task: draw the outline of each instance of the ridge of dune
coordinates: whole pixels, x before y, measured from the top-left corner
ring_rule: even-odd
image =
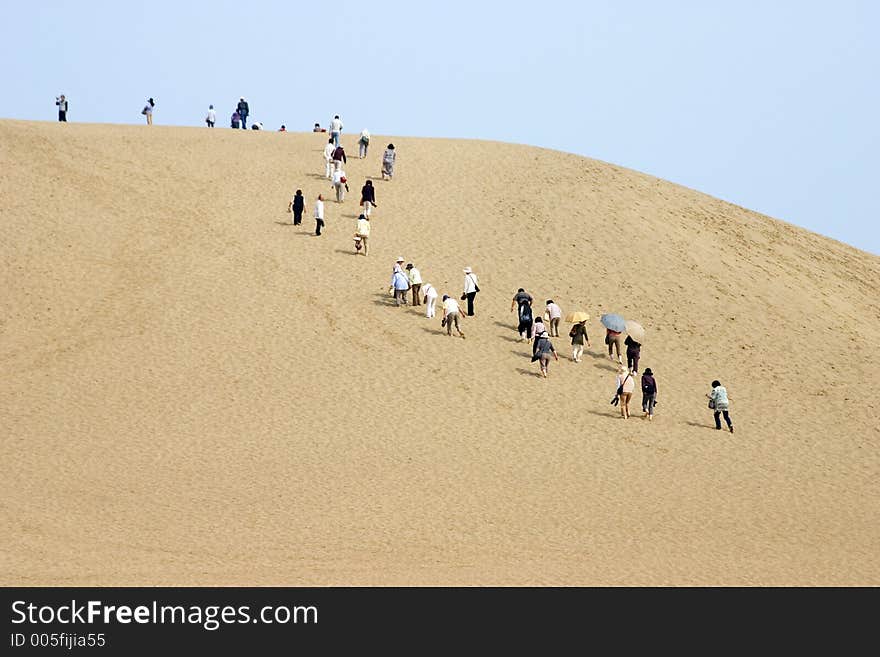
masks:
[[[639,172],[578,156],[509,143],[373,136],[369,158],[356,159],[356,135],[343,135],[351,193],[343,205],[331,202],[321,154],[326,134],[0,121],[0,369],[0,435],[4,462],[0,571],[6,585],[879,585],[878,401],[869,388],[880,365],[880,257]],[[609,402],[615,385],[598,322],[600,312],[618,312],[648,328],[641,362],[658,376],[656,421],[621,420]],[[510,301],[518,286],[569,309],[587,310],[592,348],[573,364],[564,325],[547,381],[537,377],[528,346],[517,343]],[[400,254],[442,293],[460,296],[464,265],[480,275],[476,317],[464,321],[467,340],[450,339],[418,309],[393,307],[387,294],[391,265]],[[377,179],[370,257],[354,257],[352,243],[360,187],[368,175]],[[728,387],[736,433],[716,432],[703,395],[716,377]],[[391,140],[399,151],[395,180],[378,181],[381,150]],[[308,199],[303,227],[292,227],[285,208],[297,187]],[[314,238],[311,204],[320,191],[328,198],[325,236]]]

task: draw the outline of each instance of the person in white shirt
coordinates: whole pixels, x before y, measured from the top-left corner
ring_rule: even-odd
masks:
[[[347,180],[345,173],[342,169],[338,169],[332,173],[332,182],[336,195],[336,202],[344,202],[345,193],[348,189]]]
[[[319,194],[315,203],[314,210],[314,216],[316,220],[316,236],[320,236],[322,228],[324,227],[324,208],[323,195]]]
[[[551,299],[546,300],[546,307],[545,316],[549,321],[549,330],[550,336],[559,337],[559,325],[562,315],[562,309]]]
[[[343,128],[343,124],[338,115],[335,115],[333,119],[330,124],[330,134],[335,146],[338,146],[341,134]]]
[[[332,157],[335,147],[333,143],[332,137],[324,147],[323,155],[325,162],[325,176],[328,180],[331,178],[332,164]]]
[[[367,256],[368,252],[368,245],[371,229],[371,225],[369,219],[365,214],[361,214],[358,218],[355,236],[360,238],[364,256]]]
[[[206,121],[207,127],[212,128],[214,127],[216,120],[216,113],[214,109],[213,105],[209,105],[209,109],[207,113],[205,121]]]
[[[435,288],[429,283],[425,283],[422,287],[421,291],[424,296],[424,302],[426,306],[426,318],[433,318],[435,315],[435,307],[438,294]]]
[[[365,128],[361,133],[358,141],[359,151],[359,159],[363,159],[367,156],[368,148],[370,140],[370,135],[369,131]]]
[[[467,313],[468,316],[474,316],[474,299],[479,289],[477,278],[470,267],[467,267],[463,270],[465,275],[464,282],[464,286],[462,300],[467,299],[468,304]]]
[[[443,313],[442,326],[446,327],[448,337],[452,335],[452,326],[455,325],[455,329],[462,338],[465,337],[459,326],[460,314],[459,306],[457,301],[448,295],[444,295],[442,299],[443,305]]]
[[[411,286],[413,299],[412,305],[414,306],[421,305],[421,298],[420,291],[422,280],[419,270],[410,262],[406,267],[406,268]]]

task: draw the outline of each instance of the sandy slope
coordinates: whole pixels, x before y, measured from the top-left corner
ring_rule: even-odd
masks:
[[[534,148],[487,142],[394,138],[399,153],[398,178],[378,181],[371,256],[351,255],[358,191],[366,175],[377,175],[383,137],[375,137],[370,159],[348,165],[353,197],[342,206],[329,202],[326,237],[287,225],[286,201],[297,186],[311,199],[330,188],[320,176],[322,135],[4,121],[0,123],[0,438],[3,458],[0,575],[1,584],[541,584],[880,584],[877,373],[880,369],[880,258],[670,183],[589,159]],[[562,357],[544,382],[515,337],[509,299],[520,285],[569,309],[621,312],[650,328],[641,363],[657,373],[660,403],[656,422],[622,421],[608,403],[615,387],[596,319],[589,324],[594,347],[581,365],[570,362],[567,338],[555,340]],[[418,263],[427,282],[459,295],[465,264],[481,276],[476,318],[465,321],[466,340],[448,338],[414,309],[391,307],[385,291],[396,255]],[[715,432],[703,395],[716,376],[728,386],[737,433]]]

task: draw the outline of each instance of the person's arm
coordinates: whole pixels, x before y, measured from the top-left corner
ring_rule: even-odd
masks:
[[[514,309],[516,305],[516,297],[515,297],[512,299],[510,311],[512,312]]]

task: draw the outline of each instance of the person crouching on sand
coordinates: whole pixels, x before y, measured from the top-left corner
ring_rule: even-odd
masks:
[[[452,330],[453,324],[460,337],[465,338],[464,334],[461,330],[459,324],[460,319],[463,320],[458,302],[448,295],[443,295],[442,299],[443,305],[443,317],[441,322],[441,326],[445,326],[448,336],[452,336]]]
[[[435,307],[438,294],[435,288],[429,283],[425,283],[422,288],[423,300],[426,307],[426,318],[433,318],[435,315]]]

